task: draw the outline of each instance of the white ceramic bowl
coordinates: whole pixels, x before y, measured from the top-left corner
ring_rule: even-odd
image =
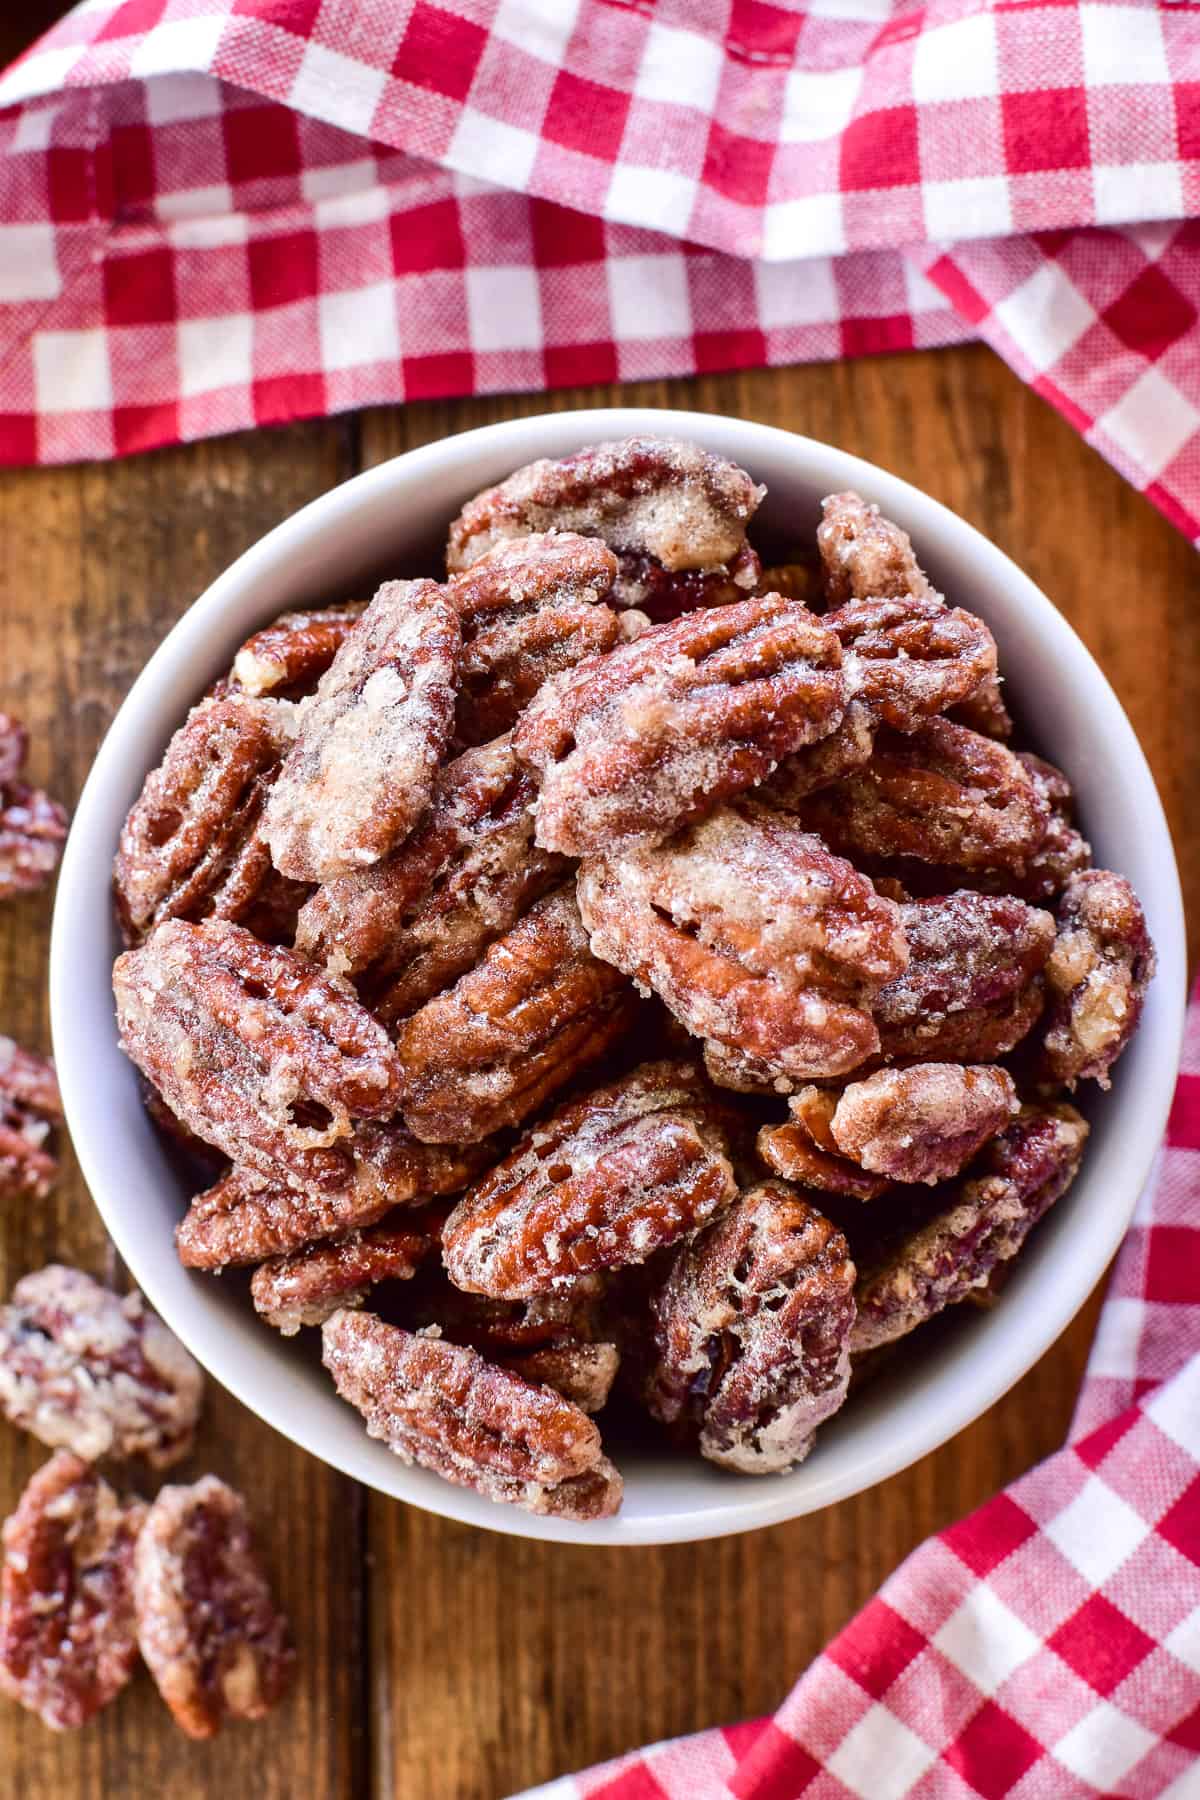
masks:
[[[707,415],[631,409],[557,414],[502,423],[429,445],[350,480],[278,526],[219,578],[169,634],[132,688],[101,748],[77,809],[59,880],[51,956],[52,1028],[67,1117],[84,1174],[119,1252],[150,1301],[213,1376],[277,1430],[334,1466],[381,1491],[461,1521],[540,1539],[616,1544],[697,1540],[780,1522],[868,1488],[930,1451],[983,1412],[1045,1352],[1090,1292],[1124,1233],[1163,1131],[1177,1067],[1186,980],[1182,906],[1172,847],[1152,778],[1131,728],[1105,678],[1064,619],[1018,568],[970,526],[906,483],[836,449],[762,425]],[[109,978],[118,943],[110,907],[110,866],[123,816],[186,710],[247,634],[290,605],[313,603],[368,576],[392,573],[442,541],[445,524],[468,496],[529,460],[640,431],[688,436],[744,466],[768,486],[764,520],[793,538],[812,533],[822,494],[854,486],[909,530],[935,583],[988,620],[1000,644],[1001,663],[1035,746],[1070,772],[1098,861],[1126,873],[1144,901],[1160,964],[1137,1038],[1121,1063],[1112,1092],[1090,1103],[1095,1128],[1080,1178],[1033,1237],[996,1309],[971,1314],[923,1345],[822,1430],[810,1460],[787,1477],[739,1478],[692,1460],[626,1456],[626,1503],[616,1520],[576,1525],[497,1506],[402,1463],[366,1436],[359,1416],[337,1398],[312,1354],[257,1322],[239,1282],[186,1273],[176,1261],[171,1234],[188,1197],[140,1103],[135,1073],[118,1048]]]

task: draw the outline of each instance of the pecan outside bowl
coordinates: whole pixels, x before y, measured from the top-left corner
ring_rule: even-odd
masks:
[[[1185,996],[1183,913],[1174,853],[1152,776],[1129,723],[1101,671],[1057,609],[1008,558],[963,520],[903,481],[832,447],[764,425],[711,415],[634,408],[571,412],[511,420],[421,447],[343,484],[287,519],[238,559],[193,605],[152,656],[111,725],[79,802],[60,874],[50,956],[53,1038],[66,1113],[82,1169],[115,1245],[150,1302],[212,1375],[288,1439],[379,1491],[461,1521],[531,1538],[611,1544],[693,1541],[776,1524],[870,1488],[947,1440],[990,1407],[1051,1346],[1097,1282],[1126,1229],[1165,1127],[1178,1061]],[[108,878],[120,828],[143,779],[189,707],[249,633],[285,609],[361,590],[367,578],[428,572],[444,540],[446,523],[470,495],[538,456],[561,457],[589,443],[647,431],[692,438],[745,467],[770,490],[757,522],[789,542],[816,529],[821,495],[855,487],[910,532],[931,579],[954,601],[979,611],[996,635],[1009,695],[1034,746],[1070,773],[1098,864],[1124,872],[1141,896],[1160,959],[1139,1030],[1108,1092],[1083,1099],[1094,1130],[1081,1176],[1031,1240],[995,1308],[968,1308],[892,1364],[823,1429],[812,1456],[788,1476],[737,1477],[702,1462],[613,1446],[627,1479],[624,1507],[615,1519],[576,1524],[502,1507],[401,1462],[366,1436],[360,1417],[339,1399],[316,1360],[255,1318],[243,1283],[189,1274],[176,1260],[172,1233],[190,1195],[142,1105],[135,1070],[118,1049],[110,977],[118,942]]]

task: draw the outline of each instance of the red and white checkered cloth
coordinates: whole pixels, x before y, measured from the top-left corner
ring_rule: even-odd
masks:
[[[1067,1446],[969,1517],[920,1546],[804,1674],[774,1717],[665,1743],[536,1790],[524,1800],[1030,1800],[1195,1800],[1200,1793],[1200,989],[1189,1016],[1181,1074],[1165,1147],[1117,1262]]]
[[[1188,0],[550,0],[86,0],[0,80],[0,462],[102,457],[231,429],[387,401],[791,362],[985,338],[1187,533],[1200,534],[1200,234],[1187,221],[1200,195],[1200,5]]]

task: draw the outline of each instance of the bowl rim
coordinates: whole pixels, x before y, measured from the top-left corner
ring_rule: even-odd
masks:
[[[1124,1235],[1165,1129],[1179,1061],[1186,996],[1183,907],[1173,847],[1153,778],[1129,721],[1106,678],[1071,626],[1027,575],[975,527],[905,480],[834,446],[771,425],[714,414],[639,406],[555,412],[505,420],[435,441],[389,459],[315,498],[258,539],[209,585],[164,637],[135,680],[105,733],[80,797],[62,862],[52,927],[50,958],[51,1024],[67,1122],[85,1181],[114,1245],[151,1304],[214,1378],[281,1435],[345,1474],[434,1513],[515,1536],[604,1545],[698,1541],[781,1523],[872,1488],[939,1447],[991,1407],[1050,1347],[1087,1299]],[[1164,855],[1155,939],[1160,963],[1153,1011],[1157,1034],[1143,1056],[1150,1069],[1139,1085],[1138,1128],[1117,1151],[1124,1202],[1108,1207],[1104,1227],[1072,1238],[1071,1282],[1044,1283],[1036,1330],[1008,1333],[985,1361],[968,1342],[954,1348],[958,1380],[930,1378],[944,1405],[925,1407],[920,1428],[902,1441],[884,1431],[878,1448],[861,1454],[835,1476],[814,1459],[784,1478],[739,1482],[720,1505],[674,1506],[666,1513],[578,1524],[493,1505],[482,1516],[477,1496],[443,1482],[430,1489],[394,1458],[391,1482],[324,1443],[303,1412],[297,1415],[262,1395],[213,1328],[177,1315],[121,1208],[98,1126],[86,1107],[90,1054],[75,1026],[73,965],[86,889],[95,876],[92,815],[111,808],[110,792],[146,767],[135,726],[165,675],[203,658],[212,638],[259,577],[317,543],[336,518],[367,510],[399,482],[432,477],[513,443],[512,468],[538,454],[565,455],[564,439],[575,445],[648,432],[719,442],[731,433],[746,440],[735,456],[753,469],[754,443],[828,471],[828,491],[852,486],[868,493],[888,515],[925,517],[1032,608],[1048,653],[1066,660],[1089,691],[1088,709],[1121,746],[1146,834]],[[269,1356],[280,1356],[283,1342],[267,1340]]]

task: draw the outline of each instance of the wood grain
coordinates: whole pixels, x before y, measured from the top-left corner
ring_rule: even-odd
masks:
[[[196,1747],[176,1734],[144,1677],[88,1732],[56,1739],[8,1703],[0,1703],[0,1800],[95,1800],[107,1794],[393,1796],[398,1800],[489,1800],[645,1741],[770,1709],[807,1661],[920,1539],[969,1509],[1062,1442],[1095,1321],[1095,1296],[1069,1331],[1010,1395],[952,1443],[878,1489],[791,1526],[713,1544],[657,1550],[564,1550],[465,1529],[361,1492],[290,1447],[213,1386],[194,1471],[211,1467],[245,1488],[255,1507],[302,1651],[297,1695],[272,1722]],[[210,443],[107,467],[3,474],[0,478],[0,703],[25,715],[35,732],[34,777],[73,802],[99,738],[136,670],[180,611],[248,542],[355,468],[492,418],[619,401],[727,412],[806,432],[873,459],[946,501],[1006,549],[1056,601],[1103,663],[1145,744],[1172,821],[1188,900],[1200,902],[1200,827],[1188,815],[1200,777],[1200,649],[1196,559],[1190,547],[986,350],[967,349],[822,367],[430,405]],[[0,1290],[53,1255],[120,1278],[79,1176],[69,1169],[51,1203],[0,1217]],[[49,907],[44,897],[0,909],[0,1029],[46,1048],[45,961]],[[9,1430],[0,1430],[0,1509],[7,1511],[44,1453]],[[64,9],[59,0],[33,0],[0,25],[0,58],[11,56]]]

